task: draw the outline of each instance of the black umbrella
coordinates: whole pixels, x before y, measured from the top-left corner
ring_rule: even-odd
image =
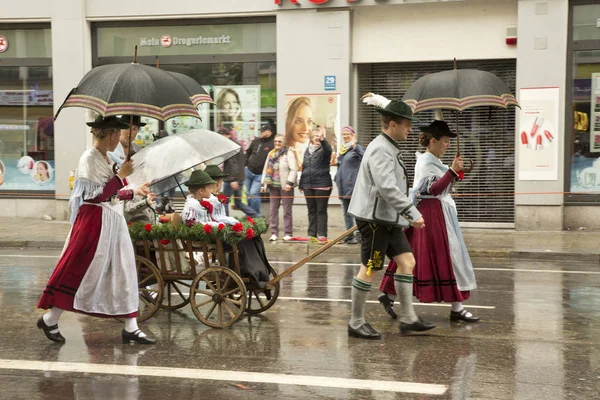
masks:
[[[181,73],[166,71],[170,74],[181,84],[185,87],[188,92],[193,103],[197,106],[203,103],[213,103],[212,99],[202,86],[197,81],[190,77]]]
[[[489,72],[471,69],[456,69],[456,59],[455,62],[455,69],[426,75],[414,82],[403,97],[403,101],[411,107],[415,113],[433,109],[450,109],[456,111],[456,130],[458,135],[458,113],[466,109],[480,106],[499,107],[506,108],[510,105],[518,106],[518,102],[505,83],[497,76]],[[460,134],[457,138],[457,155],[460,155]]]
[[[433,73],[422,77],[413,83],[402,99],[416,112],[434,109],[450,109],[458,111],[462,111],[469,108],[481,106],[489,106],[506,108],[510,105],[518,105],[517,100],[503,81],[495,75],[489,72],[471,69],[455,69],[437,73]]]
[[[177,116],[189,116],[198,118],[197,105],[213,101],[199,84],[201,91],[195,89],[196,93],[191,93],[188,88],[193,79],[180,74],[172,73],[156,68],[135,63],[128,64],[115,64],[96,67],[87,73],[76,87],[69,94],[55,116],[56,119],[62,108],[67,107],[81,107],[91,109],[104,116],[128,114],[144,116],[164,121]]]

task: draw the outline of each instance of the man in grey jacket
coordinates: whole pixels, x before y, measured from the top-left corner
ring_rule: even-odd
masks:
[[[396,140],[407,140],[414,119],[412,111],[407,104],[399,100],[388,100],[376,95],[368,94],[362,98],[366,103],[378,106],[376,110],[381,114],[382,133],[370,143],[365,152],[358,174],[348,213],[354,217],[362,237],[361,252],[361,267],[352,284],[352,316],[347,330],[350,336],[367,339],[380,339],[381,335],[365,321],[364,310],[368,294],[375,276],[374,271],[382,270],[385,256],[396,261],[398,268],[394,277],[395,287],[401,301],[400,328],[402,333],[431,330],[436,326],[421,320],[415,313],[412,302],[413,288],[413,277],[412,272],[415,265],[413,254],[403,229],[409,227],[422,228],[425,224],[420,213],[407,197],[409,188],[407,172]]]

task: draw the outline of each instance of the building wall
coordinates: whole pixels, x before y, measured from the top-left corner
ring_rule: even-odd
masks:
[[[516,46],[508,46],[505,42],[507,26],[517,26],[517,0],[478,0],[478,1],[438,3],[391,5],[383,5],[372,7],[356,7],[353,12],[352,51],[354,63],[394,62],[429,61],[460,59],[477,59],[516,58]]]
[[[0,22],[52,21],[54,99],[59,103],[91,67],[90,21],[102,20],[203,18],[243,15],[277,15],[278,124],[284,126],[285,93],[323,93],[324,75],[337,75],[337,90],[341,95],[342,125],[354,119],[357,96],[353,87],[356,78],[351,72],[353,63],[426,61],[459,59],[474,59],[517,58],[517,87],[556,86],[560,88],[560,136],[564,137],[565,84],[568,11],[568,0],[485,0],[449,1],[365,0],[352,4],[342,0],[331,0],[324,5],[315,5],[303,0],[297,6],[286,0],[278,7],[273,0],[243,0],[150,2],[139,0],[66,0],[58,1],[36,0],[13,1],[0,15]],[[64,218],[68,188],[68,171],[75,168],[79,155],[92,141],[84,126],[85,112],[77,109],[65,109],[56,123],[56,151],[57,205],[53,207],[39,206],[45,214],[55,209],[54,217]],[[562,195],[530,195],[516,197],[517,229],[541,229],[556,230],[579,223],[577,210],[564,214]],[[560,141],[559,181],[515,181],[516,192],[562,192],[564,177],[564,141]],[[13,209],[15,215],[29,215],[18,200],[0,200],[5,216]],[[505,45],[506,27],[518,26],[518,47]],[[547,38],[547,49],[534,50],[534,38]],[[55,112],[61,104],[55,104]]]
[[[514,191],[532,193],[562,192],[564,187],[564,132],[566,68],[568,17],[568,0],[550,0],[542,2],[535,0],[518,0],[518,34],[519,38],[517,53],[517,95],[520,88],[545,87],[559,87],[559,121],[557,129],[560,140],[555,141],[559,147],[558,169],[560,178],[555,181],[518,181],[519,159],[519,150],[520,146],[516,146],[515,164],[517,173]],[[564,221],[563,195],[528,194],[515,196],[516,212],[516,229],[521,230],[562,230]],[[545,49],[535,50],[535,38],[546,40],[547,45]],[[516,144],[520,140],[516,131],[515,136]],[[517,132],[520,125],[517,113]]]

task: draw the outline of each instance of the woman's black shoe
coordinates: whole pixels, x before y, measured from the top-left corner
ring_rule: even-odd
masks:
[[[124,329],[123,328],[122,335],[122,341],[124,344],[128,344],[132,342],[134,342],[138,344],[154,344],[156,339],[152,339],[146,336],[139,336],[142,332],[138,329],[132,333],[128,332]]]
[[[477,322],[481,319],[471,314],[471,317],[467,316],[468,312],[464,309],[459,312],[451,311],[450,317],[451,321],[463,321],[472,323]]]
[[[393,302],[388,296],[386,293],[381,293],[378,297],[378,301],[383,305],[384,309],[388,315],[390,315],[393,319],[397,319],[397,315],[394,310],[393,307]]]
[[[44,333],[48,339],[54,342],[61,343],[65,343],[66,339],[59,333],[61,332],[51,333],[51,331],[56,330],[58,330],[58,326],[57,324],[52,326],[47,326],[43,319],[42,315],[37,322],[37,326],[38,328],[43,330]]]

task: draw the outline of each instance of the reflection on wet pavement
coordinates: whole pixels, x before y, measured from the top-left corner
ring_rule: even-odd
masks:
[[[173,398],[254,399],[265,398],[318,399],[322,398],[357,399],[599,399],[600,375],[600,275],[595,267],[571,262],[534,262],[475,260],[479,287],[466,305],[482,306],[473,310],[483,321],[474,325],[448,322],[449,308],[444,306],[416,306],[417,312],[439,325],[427,335],[400,336],[397,321],[392,321],[378,304],[367,304],[367,320],[385,335],[382,341],[374,342],[348,338],[346,329],[351,303],[331,300],[350,299],[350,281],[357,270],[358,257],[325,255],[298,270],[283,281],[281,297],[271,309],[260,315],[242,318],[227,330],[212,329],[200,324],[188,306],[174,312],[160,311],[142,326],[159,340],[152,348],[120,345],[121,324],[112,320],[96,319],[67,312],[60,321],[61,332],[68,339],[64,347],[50,343],[34,325],[41,312],[35,305],[54,265],[58,251],[0,250],[0,307],[3,316],[0,332],[0,360],[22,360],[18,369],[0,369],[0,399],[132,399]],[[118,369],[104,373],[60,372],[62,363],[173,368],[231,371],[241,371],[239,380],[190,379],[126,374]],[[384,390],[389,381],[443,385],[447,390],[440,395],[406,393]],[[374,390],[363,390],[337,386],[332,379],[329,387],[323,387],[318,377],[376,381]],[[281,255],[272,259],[279,273],[298,258]],[[302,384],[275,383],[283,376],[311,376]],[[26,361],[47,361],[47,367],[28,370]],[[259,373],[263,382],[244,381],[244,373]],[[298,301],[293,298],[320,299],[324,301]],[[376,302],[376,290],[370,294],[370,300]]]

